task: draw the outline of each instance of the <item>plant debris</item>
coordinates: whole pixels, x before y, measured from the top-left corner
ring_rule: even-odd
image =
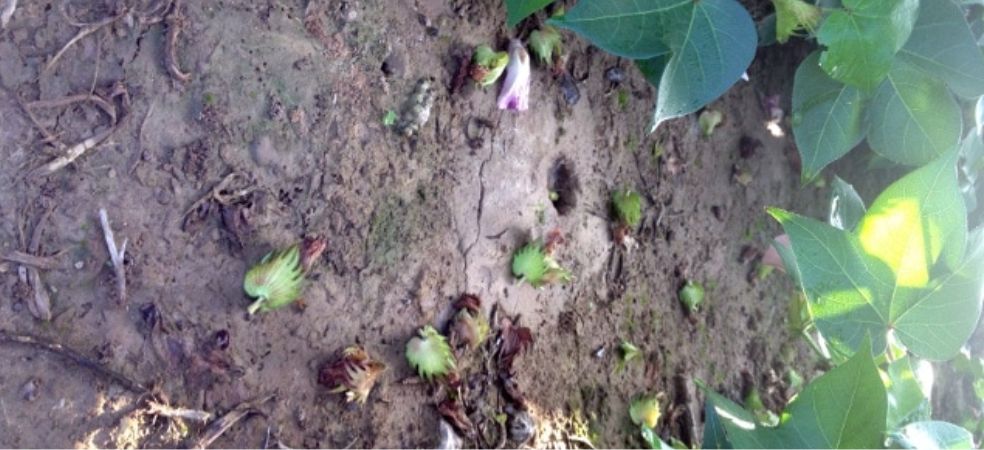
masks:
[[[449,340],[451,347],[455,349],[464,348],[474,351],[484,343],[490,331],[490,326],[481,309],[481,300],[475,295],[465,293],[453,304],[456,311],[449,328]]]
[[[124,239],[118,250],[117,248],[114,235],[108,219],[108,215],[105,209],[101,208],[99,211],[99,217],[107,248],[114,271],[116,283],[117,302],[125,308],[128,308],[127,300],[126,283],[125,250],[126,250],[127,239]]]
[[[300,245],[295,244],[285,249],[271,252],[264,257],[246,273],[243,284],[245,292],[251,297],[256,299],[248,308],[250,315],[273,310],[290,304],[298,299],[303,288],[305,271],[301,264]]]
[[[407,137],[415,135],[429,121],[435,98],[435,94],[433,86],[434,78],[426,77],[418,80],[411,94],[404,105],[396,128],[397,132]]]
[[[319,370],[318,383],[330,389],[331,393],[345,393],[346,401],[365,404],[371,391],[380,375],[386,368],[385,364],[371,358],[363,348],[357,345],[353,345],[344,350],[341,357],[331,362],[324,364]]]

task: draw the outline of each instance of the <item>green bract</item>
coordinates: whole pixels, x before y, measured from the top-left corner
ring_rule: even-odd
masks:
[[[514,254],[512,262],[512,272],[516,278],[527,283],[536,288],[554,282],[565,282],[570,280],[571,276],[569,272],[562,268],[551,256],[546,254],[541,243],[535,242],[525,246]]]
[[[480,86],[485,87],[495,83],[500,78],[508,63],[508,52],[495,52],[487,45],[483,44],[477,48],[474,56],[473,61],[479,69],[475,74],[482,75],[476,79]]]
[[[619,346],[618,363],[616,367],[616,372],[623,370],[628,363],[640,357],[641,355],[641,350],[629,341],[623,340]]]
[[[269,253],[246,273],[243,286],[246,294],[257,299],[248,308],[249,314],[254,314],[258,311],[268,311],[288,305],[298,298],[302,290],[304,279],[303,270],[300,263],[300,247],[296,244],[286,249]]]
[[[696,313],[699,309],[704,300],[705,292],[704,288],[701,284],[688,280],[679,293],[680,300],[690,314]]]
[[[708,109],[706,109],[698,116],[698,122],[701,132],[704,137],[710,137],[715,129],[723,120],[723,115],[720,111]]]
[[[559,54],[562,50],[561,41],[561,37],[554,27],[544,26],[543,28],[533,31],[530,35],[528,43],[533,54],[536,55],[540,62],[544,64],[552,64],[554,52]]]
[[[637,397],[631,402],[629,413],[634,424],[650,428],[655,428],[661,415],[658,397],[656,394],[645,394]]]
[[[509,57],[507,52],[495,52],[487,45],[483,44],[476,48],[473,58],[473,63],[480,69],[472,75],[479,75],[476,79],[480,86],[484,87],[495,83],[500,77],[504,71],[508,63]]]
[[[427,325],[419,330],[419,335],[411,339],[406,346],[406,356],[409,363],[418,373],[422,378],[429,379],[446,375],[456,368],[456,364],[452,351],[444,336],[431,326]]]
[[[637,227],[641,221],[642,213],[641,200],[641,196],[630,189],[616,191],[612,195],[612,201],[617,218],[620,223],[633,229]]]

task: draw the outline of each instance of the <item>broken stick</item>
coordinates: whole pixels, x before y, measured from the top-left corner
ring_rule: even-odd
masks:
[[[124,259],[127,241],[125,238],[118,251],[117,249],[115,239],[111,228],[106,210],[101,207],[99,214],[102,229],[107,247],[114,270],[116,282],[117,297],[120,304],[126,307],[127,305],[125,272]]]
[[[6,4],[2,12],[0,12],[0,29],[4,29],[7,25],[12,17],[16,9],[17,4],[17,0],[6,0]]]
[[[0,329],[0,343],[6,342],[19,344],[37,348],[56,354],[109,379],[130,391],[139,394],[145,394],[150,391],[142,385],[86,357],[77,351],[59,344],[36,336],[14,334]]]

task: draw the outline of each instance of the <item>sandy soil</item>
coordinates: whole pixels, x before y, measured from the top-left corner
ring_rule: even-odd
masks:
[[[404,343],[424,324],[445,325],[453,299],[469,291],[532,330],[535,344],[517,363],[517,379],[537,422],[536,446],[571,447],[591,438],[600,446],[641,446],[626,412],[631,397],[645,391],[666,393],[661,436],[695,443],[702,426],[702,396],[692,382],[697,377],[736,400],[753,384],[765,393],[766,406],[779,407],[787,366],[812,377],[815,367],[807,346],[786,333],[786,304],[793,294],[791,282],[777,274],[755,282],[753,261],[742,261],[743,248],[762,249],[779,229],[763,212],[771,204],[815,215],[824,214],[825,189],[799,185],[793,140],[768,134],[762,98],[788,92],[802,48],[763,49],[744,81],[708,107],[722,111],[726,120],[710,138],[700,138],[695,115],[675,120],[651,135],[646,133],[655,93],[632,66],[568,35],[569,69],[580,96],[571,106],[547,69],[536,69],[531,111],[517,115],[495,109],[496,89],[452,88],[461,60],[480,42],[504,46],[509,35],[499,1],[241,1],[185,2],[174,63],[191,78],[181,83],[167,68],[168,27],[127,14],[81,39],[46,70],[46,63],[81,29],[68,21],[98,22],[121,12],[108,1],[69,2],[65,15],[55,1],[22,2],[0,41],[0,252],[29,251],[33,235],[52,266],[38,272],[51,301],[51,321],[38,321],[31,312],[32,290],[18,279],[19,264],[0,262],[0,331],[37,336],[75,349],[86,359],[151,389],[155,398],[220,415],[257,398],[254,415],[234,425],[211,446],[426,447],[438,444],[438,403],[445,393],[415,379],[403,356]],[[144,414],[149,396],[36,346],[0,344],[0,447],[169,446],[192,444],[207,427]],[[116,131],[102,144],[53,174],[38,171],[60,151],[45,144],[21,103],[108,92],[116,83],[125,88],[129,103],[116,96]],[[304,294],[304,306],[248,317],[241,281],[246,268],[271,250],[317,234],[330,243]],[[389,366],[365,406],[352,406],[317,384],[317,367],[355,342]],[[519,245],[559,229],[567,239],[556,256],[576,276],[572,283],[539,290],[516,283],[509,273],[509,257]],[[91,102],[33,109],[40,125],[68,146],[109,129],[114,120]],[[638,248],[629,253],[612,244],[608,198],[619,186],[637,189],[646,198]],[[382,124],[385,111],[402,109],[419,79],[429,79],[434,101],[430,119],[409,139]],[[505,411],[501,394],[478,363],[493,350],[491,344],[463,363],[466,381],[489,391],[468,413],[495,437],[494,416]],[[126,239],[127,305],[116,299],[114,276],[97,216],[106,207],[118,241]],[[708,287],[707,307],[690,321],[675,296],[685,279],[699,280]],[[643,348],[645,358],[616,373],[616,347],[623,338]],[[574,182],[562,215],[549,198],[559,178]],[[196,204],[232,173],[227,198]],[[746,136],[762,142],[753,154],[741,156],[738,142]],[[612,66],[624,70],[626,80],[614,85],[604,74]]]

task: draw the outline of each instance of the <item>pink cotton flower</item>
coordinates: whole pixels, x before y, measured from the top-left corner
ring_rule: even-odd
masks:
[[[509,62],[506,69],[508,71],[497,102],[499,109],[503,109],[519,111],[524,111],[528,109],[528,102],[531,72],[529,55],[521,41],[512,39],[509,46]]]

